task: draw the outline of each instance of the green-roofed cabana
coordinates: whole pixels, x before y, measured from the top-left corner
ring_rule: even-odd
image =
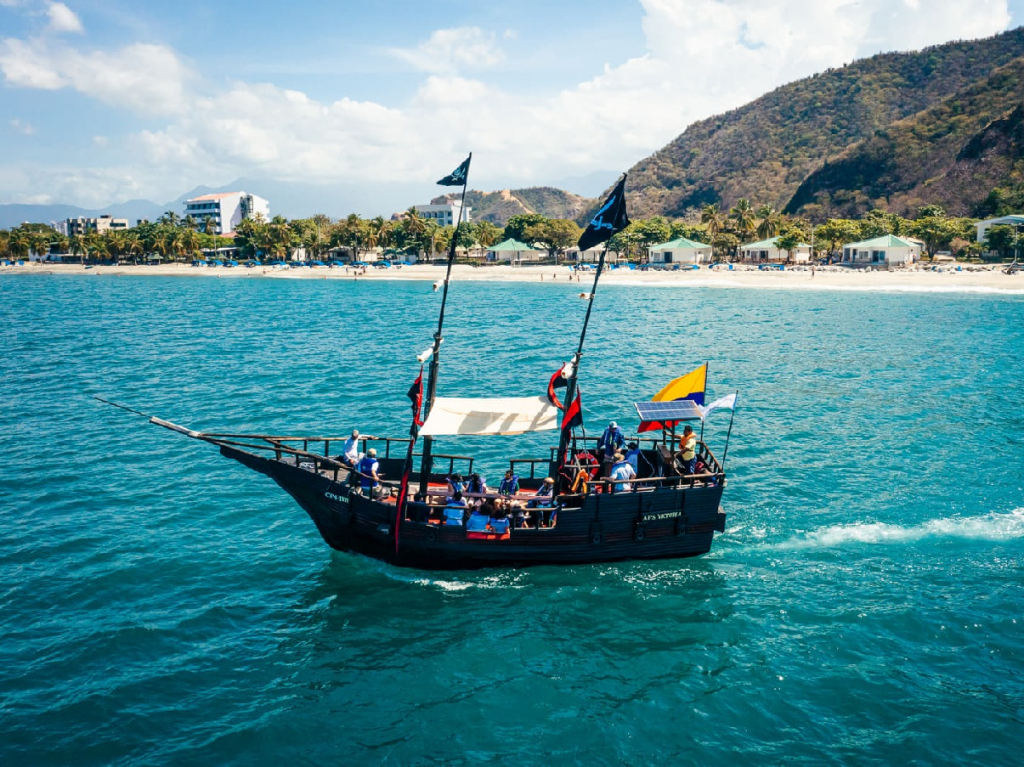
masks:
[[[843,246],[842,263],[854,266],[865,266],[876,267],[894,265],[899,266],[908,265],[920,260],[923,244],[917,240],[887,234],[881,236]]]
[[[648,250],[650,263],[673,263],[690,264],[709,263],[712,259],[712,246],[682,237],[663,243],[650,246]]]
[[[537,262],[547,251],[537,250],[534,246],[524,243],[513,238],[510,238],[502,242],[492,246],[487,251],[487,261],[506,261],[513,265],[525,262]]]
[[[810,260],[812,248],[809,244],[801,242],[791,253],[778,248],[777,243],[779,236],[742,245],[738,249],[740,260],[758,263],[783,263],[791,260],[796,263],[805,263]]]

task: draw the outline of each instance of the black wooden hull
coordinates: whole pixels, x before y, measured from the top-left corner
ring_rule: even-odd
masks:
[[[221,453],[269,477],[291,495],[310,516],[326,543],[337,550],[356,552],[401,566],[443,570],[540,564],[581,564],[636,559],[678,558],[702,555],[710,550],[714,533],[724,531],[725,513],[720,510],[722,485],[655,489],[644,492],[588,495],[579,508],[562,508],[554,528],[517,529],[506,539],[470,539],[463,527],[449,527],[406,519],[401,522],[396,547],[394,503],[377,502],[355,493],[350,495],[347,483],[288,463],[223,445]]]

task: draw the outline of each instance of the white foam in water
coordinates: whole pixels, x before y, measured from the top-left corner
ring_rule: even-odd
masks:
[[[1019,508],[1007,513],[991,513],[983,516],[946,518],[933,520],[911,527],[904,527],[883,523],[836,525],[812,532],[800,539],[794,539],[785,545],[799,548],[808,547],[837,547],[849,542],[858,543],[879,544],[893,542],[913,542],[928,538],[954,538],[997,541],[1005,541],[1024,537],[1024,508]]]

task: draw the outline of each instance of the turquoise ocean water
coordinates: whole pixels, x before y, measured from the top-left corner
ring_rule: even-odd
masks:
[[[424,283],[37,275],[0,278],[0,760],[0,764],[371,764],[1020,764],[1024,723],[1024,296],[602,287],[598,298],[582,373],[585,414],[592,430],[611,417],[635,427],[631,404],[708,359],[710,397],[741,391],[728,458],[727,530],[703,559],[461,574],[403,570],[328,549],[302,511],[270,481],[194,442],[90,399],[102,396],[198,429],[213,431],[406,433],[415,354],[428,346],[440,298]],[[453,284],[441,386],[448,395],[536,394],[574,347],[584,309],[577,285]],[[493,480],[507,459],[541,452],[542,438],[454,442],[449,452],[475,451]],[[729,416],[718,412],[705,435],[720,454]]]

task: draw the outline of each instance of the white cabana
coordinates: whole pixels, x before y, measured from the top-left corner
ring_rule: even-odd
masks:
[[[778,236],[764,240],[741,245],[738,249],[740,260],[757,263],[762,262],[770,262],[782,263],[792,258],[793,262],[800,263],[807,263],[811,257],[811,246],[806,243],[800,243],[793,249],[792,253],[779,249],[777,245]]]
[[[430,414],[420,431],[420,436],[465,435],[512,435],[535,431],[552,430],[557,428],[560,410],[550,403],[546,396],[511,398],[436,398],[432,404]]]
[[[876,267],[890,265],[908,265],[920,260],[923,244],[919,241],[889,234],[859,242],[843,245],[842,263],[855,266],[869,266]]]
[[[545,251],[539,250],[530,245],[511,238],[489,248],[487,252],[487,259],[493,261],[506,261],[514,265],[524,262],[536,262],[546,255]]]
[[[648,250],[650,263],[665,263],[692,264],[709,263],[712,259],[712,246],[681,237],[667,242],[650,246]]]

